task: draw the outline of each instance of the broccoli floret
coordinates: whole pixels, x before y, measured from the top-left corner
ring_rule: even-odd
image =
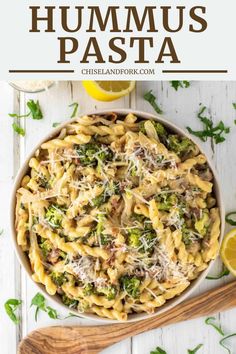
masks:
[[[89,284],[86,284],[83,290],[83,293],[88,296],[92,294],[94,292],[94,288],[92,284],[88,283]]]
[[[100,236],[101,245],[104,246],[108,245],[112,240],[112,238],[108,235],[106,235],[102,233]]]
[[[50,205],[47,210],[45,216],[45,218],[47,222],[51,227],[55,228],[59,228],[61,225],[62,220],[64,215],[63,208],[57,205]]]
[[[149,230],[144,232],[143,236],[145,241],[143,248],[143,250],[149,252],[149,253],[153,252],[154,246],[155,242],[156,244],[157,236],[155,230],[151,229]]]
[[[140,239],[142,235],[142,230],[141,230],[137,228],[133,228],[133,229],[128,230],[128,244],[130,247],[137,248],[141,247],[142,244]]]
[[[127,276],[127,275],[120,278],[120,283],[123,290],[127,292],[127,294],[134,298],[136,298],[138,297],[140,293],[139,288],[141,282],[140,279],[134,276]]]
[[[91,204],[96,207],[100,207],[103,204],[107,202],[109,198],[113,195],[119,195],[120,193],[120,188],[119,183],[116,183],[112,181],[112,182],[106,184],[104,188],[104,191],[98,196],[92,199]]]
[[[178,199],[176,195],[177,194],[163,193],[158,195],[157,195],[155,199],[158,201],[158,209],[164,211],[169,211],[172,207],[178,203]]]
[[[46,259],[48,255],[52,250],[52,246],[53,247],[50,241],[48,240],[44,240],[43,242],[39,244],[40,247],[42,251],[43,257]]]
[[[184,223],[181,230],[182,232],[182,240],[186,246],[189,246],[193,241],[192,233],[190,229],[188,229],[185,223]]]
[[[167,133],[166,130],[162,124],[154,121],[155,122],[152,122],[159,137],[160,136],[166,136]]]
[[[189,139],[186,137],[181,137],[177,135],[169,135],[167,140],[169,149],[175,152],[178,156],[182,156],[188,153],[194,149],[194,146],[190,139]]]
[[[152,228],[152,227],[147,224],[149,226],[143,230],[141,229],[135,228],[128,230],[128,244],[130,247],[137,248],[142,252],[152,252],[156,238],[156,233]]]
[[[50,275],[54,283],[59,287],[61,287],[67,280],[64,274],[65,273],[60,273],[55,271],[50,274]]]
[[[78,155],[80,162],[82,166],[95,166],[98,164],[98,160],[103,162],[112,160],[113,156],[113,154],[112,150],[107,147],[106,145],[95,143],[86,143],[88,144],[75,145],[75,149]]]
[[[76,308],[78,304],[78,301],[73,299],[71,299],[67,296],[64,293],[62,296],[62,302],[67,306],[71,308]]]
[[[159,137],[162,137],[167,135],[166,129],[164,127],[161,123],[155,121],[151,121]],[[144,127],[145,121],[141,121],[139,124],[139,130],[144,134],[146,134],[145,125]]]
[[[112,300],[115,299],[117,291],[115,287],[113,286],[109,286],[107,287],[98,287],[97,289],[98,293],[104,294],[108,300]]]
[[[106,198],[105,197],[104,192],[102,193],[98,196],[94,198],[93,198],[91,202],[93,206],[98,207],[99,207],[106,202]]]

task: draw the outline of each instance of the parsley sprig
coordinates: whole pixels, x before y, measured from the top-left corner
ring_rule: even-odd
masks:
[[[227,223],[233,226],[236,226],[236,220],[233,219],[235,219],[236,211],[232,211],[234,212],[230,212],[226,214],[225,219]]]
[[[156,349],[155,350],[150,352],[150,354],[167,354],[167,352],[161,348],[160,347],[156,347]]]
[[[161,114],[163,113],[162,109],[159,106],[156,101],[156,97],[152,94],[152,90],[148,91],[150,92],[145,93],[144,98],[147,102],[149,102],[151,106],[152,106],[156,113]]]
[[[13,113],[9,114],[10,117],[15,118],[25,118],[30,116],[33,118],[31,119],[39,120],[43,118],[43,114],[38,100],[36,101],[35,101],[31,99],[27,103],[27,107],[29,108],[29,112],[28,113],[24,115],[20,115],[16,113]]]
[[[16,311],[22,303],[22,300],[20,300],[12,298],[7,300],[4,305],[5,310],[10,319],[16,324],[18,324],[20,321],[20,317],[15,314]]]
[[[25,136],[25,131],[20,125],[15,122],[13,122],[12,125],[13,130],[18,134],[22,136]]]
[[[24,115],[20,115],[16,113],[10,113],[9,116],[13,118],[18,118],[16,119],[25,118],[30,116],[35,120],[39,120],[43,118],[43,114],[38,100],[36,101],[35,101],[31,99],[27,102],[27,106],[29,110],[29,112],[28,113]],[[25,130],[16,122],[15,121],[12,125],[13,130],[18,134],[22,136],[25,136]]]
[[[208,317],[205,321],[206,324],[211,326],[223,337],[219,342],[220,345],[225,349],[226,349],[229,354],[232,354],[232,351],[226,346],[224,342],[228,339],[232,337],[236,336],[236,333],[234,333],[226,335],[221,326],[215,323],[216,318],[214,317]]]
[[[35,102],[34,100],[30,100],[27,102],[27,106],[29,109],[30,110],[29,115],[31,115],[33,119],[38,120],[39,120],[43,118],[43,114],[38,100]]]
[[[197,345],[194,349],[190,350],[192,349],[188,349],[188,354],[195,354],[199,349],[203,347],[203,344],[201,344]]]
[[[215,126],[214,127],[213,121],[209,118],[203,115],[207,107],[203,106],[200,110],[197,116],[199,118],[203,125],[203,129],[198,131],[191,130],[193,129],[189,127],[187,127],[188,132],[196,136],[202,140],[204,142],[206,142],[208,138],[212,138],[215,142],[216,144],[221,143],[225,141],[225,134],[227,134],[230,132],[230,128],[225,126],[223,121],[221,121]]]
[[[230,271],[224,266],[222,270],[218,275],[214,276],[213,276],[210,275],[205,278],[208,280],[216,280],[220,279],[225,276],[228,276],[230,273]]]
[[[35,321],[37,321],[38,317],[38,313],[40,310],[46,312],[50,318],[54,319],[58,319],[59,317],[57,311],[49,306],[46,305],[46,301],[44,296],[42,294],[38,293],[33,297],[33,298],[31,302],[31,306],[36,306],[35,315]]]
[[[178,91],[178,88],[188,88],[190,86],[190,82],[188,81],[170,81],[172,87],[177,91]]]
[[[71,104],[70,103],[69,107],[74,107],[71,115],[70,118],[72,118],[76,117],[79,105],[77,102],[75,102]]]

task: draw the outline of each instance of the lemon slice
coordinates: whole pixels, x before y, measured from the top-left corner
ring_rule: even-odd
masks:
[[[225,235],[222,245],[221,250],[221,257],[225,265],[229,270],[232,274],[236,276],[236,228],[233,229]]]
[[[120,98],[126,95],[132,91],[134,89],[135,85],[135,81],[82,81],[84,87],[88,94],[92,97],[100,101],[112,101]]]

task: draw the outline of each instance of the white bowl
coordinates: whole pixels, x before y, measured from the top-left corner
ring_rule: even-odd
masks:
[[[44,139],[39,142],[35,148],[29,155],[17,174],[12,192],[10,217],[11,227],[11,233],[14,246],[18,259],[22,266],[26,271],[31,279],[32,273],[28,257],[17,243],[15,225],[15,213],[16,197],[15,199],[16,192],[20,185],[22,179],[29,169],[28,164],[31,157],[34,156],[35,152],[41,145],[44,142],[51,139],[59,134],[60,130],[69,123],[72,123],[77,118],[71,119],[52,130]],[[188,288],[178,296],[168,301],[162,306],[155,311],[155,313],[151,314],[142,313],[129,315],[127,322],[132,322],[154,317],[172,308],[187,298],[192,292],[198,288],[207,275],[215,260],[209,261],[209,266],[203,271],[197,279],[193,280]],[[188,134],[174,124],[157,115],[152,114],[140,111],[136,111],[131,109],[115,109],[111,110],[105,110],[86,113],[86,115],[93,115],[91,114],[101,115],[113,112],[124,116],[129,113],[133,113],[138,117],[145,119],[153,119],[158,121],[164,125],[169,130],[182,136],[186,136],[194,142],[202,153],[205,154],[195,140]],[[220,211],[221,223],[221,230],[219,240],[222,241],[225,223],[224,217],[225,213],[222,196],[221,194],[219,181],[214,167],[211,161],[207,157],[207,162],[211,169],[214,177],[213,181],[214,187],[214,191],[216,198],[218,207]],[[102,318],[94,314],[82,313],[78,313],[75,309],[70,309],[71,312],[87,319],[96,320],[105,323],[117,323],[120,321]],[[47,293],[44,285],[38,283],[34,283],[45,296],[47,298],[52,300],[68,311],[68,307],[63,304],[59,295],[52,296]]]

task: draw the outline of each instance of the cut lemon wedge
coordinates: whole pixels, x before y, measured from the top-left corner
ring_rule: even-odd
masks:
[[[233,229],[225,235],[222,245],[221,250],[221,257],[225,265],[229,270],[232,274],[236,276],[236,228]]]
[[[126,95],[132,91],[134,89],[135,85],[135,81],[82,81],[84,87],[88,94],[92,97],[100,101],[112,101],[120,98]]]

